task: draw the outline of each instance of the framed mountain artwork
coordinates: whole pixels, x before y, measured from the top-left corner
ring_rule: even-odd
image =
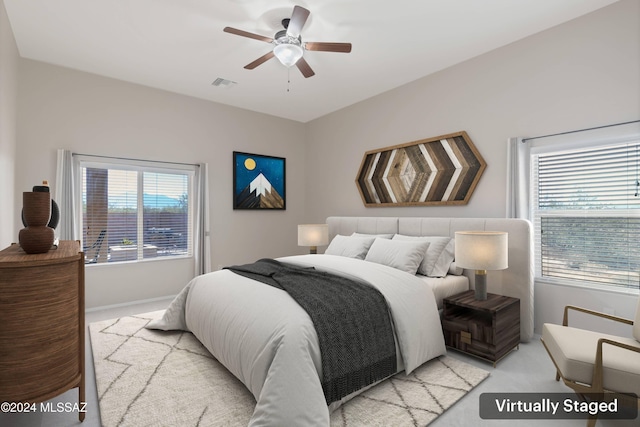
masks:
[[[233,151],[233,209],[256,210],[286,210],[286,205],[286,158],[284,158],[239,152]]]
[[[365,207],[406,206],[462,205],[467,204],[487,164],[465,131],[454,133],[375,150],[366,151],[356,178],[356,183]]]

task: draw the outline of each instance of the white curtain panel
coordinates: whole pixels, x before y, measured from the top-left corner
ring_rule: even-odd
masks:
[[[530,150],[529,145],[520,138],[509,138],[507,142],[508,146],[507,155],[507,206],[506,218],[515,218],[530,219],[529,200],[529,160]]]
[[[211,272],[210,243],[209,208],[208,173],[208,166],[205,162],[198,165],[195,177],[195,211],[194,244],[195,276]]]
[[[81,234],[79,230],[80,225],[78,219],[75,202],[76,196],[75,197],[76,185],[75,178],[77,174],[76,167],[73,160],[73,153],[69,150],[59,149],[57,152],[57,167],[54,199],[58,205],[60,212],[60,221],[56,233],[57,237],[61,240],[81,240]]]

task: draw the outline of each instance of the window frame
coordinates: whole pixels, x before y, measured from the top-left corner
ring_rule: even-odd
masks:
[[[537,204],[538,183],[536,174],[537,170],[536,156],[544,154],[556,154],[580,150],[587,150],[617,146],[624,144],[640,144],[640,133],[630,132],[612,128],[584,134],[578,133],[537,141],[534,139],[526,142],[528,145],[528,171],[529,189],[528,194],[529,218],[533,224],[535,263],[535,281],[554,285],[574,287],[624,294],[640,295],[640,283],[635,287],[624,287],[587,281],[577,278],[573,279],[542,276],[542,243],[539,211],[546,211],[547,216],[571,216],[575,217],[577,212],[580,216],[589,217],[617,217],[640,218],[640,209],[621,209],[616,211],[603,209],[592,210],[588,209],[575,210],[567,209],[538,209]]]
[[[75,183],[75,215],[78,220],[78,230],[83,247],[90,242],[84,242],[83,191],[83,169],[88,168],[113,169],[137,172],[138,177],[136,201],[137,205],[137,236],[142,245],[138,245],[136,258],[131,260],[118,261],[87,264],[87,266],[100,265],[120,265],[124,263],[157,262],[193,258],[195,241],[195,205],[196,201],[195,182],[198,165],[192,164],[156,161],[78,154],[74,154],[73,158],[76,175],[74,179]],[[188,231],[187,242],[187,253],[154,257],[144,257],[144,229],[142,221],[144,217],[143,180],[140,176],[145,172],[184,175],[188,175],[187,194],[187,212],[188,217],[187,224]]]

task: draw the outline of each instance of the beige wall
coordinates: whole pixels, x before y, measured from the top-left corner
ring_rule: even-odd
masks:
[[[14,232],[14,222],[15,210],[13,206],[15,186],[14,177],[14,168],[16,144],[16,113],[17,91],[17,75],[18,53],[13,34],[5,10],[4,3],[0,0],[0,249],[15,241]]]
[[[308,128],[307,162],[309,175],[307,193],[315,195],[306,202],[307,216],[317,222],[329,215],[503,217],[506,213],[506,142],[508,137],[541,135],[640,119],[640,1],[623,0],[612,5],[564,24],[532,36],[311,122]],[[485,159],[488,166],[467,206],[444,207],[364,208],[354,180],[365,151],[454,132],[466,130]],[[637,296],[535,283],[535,322],[538,333],[544,322],[560,322],[564,305],[572,303],[631,318],[635,311]],[[620,328],[608,332],[629,333]]]
[[[307,156],[309,176],[308,193],[316,196],[307,202],[307,212],[317,220],[336,214],[344,215],[500,217],[505,216],[506,138],[517,136],[533,136],[640,118],[640,95],[639,1],[625,0],[575,20],[524,39],[321,118],[310,123]],[[467,206],[442,207],[365,208],[354,181],[365,151],[455,132],[466,130],[485,159],[488,166]]]
[[[538,135],[640,118],[640,40],[639,3],[634,0],[623,0],[604,9],[491,52],[311,122],[302,124],[37,62],[19,59],[19,71],[16,170],[13,188],[2,176],[0,199],[13,192],[14,212],[22,204],[17,195],[43,179],[55,179],[55,149],[66,148],[83,153],[191,162],[208,162],[211,172],[212,266],[253,261],[259,257],[304,252],[296,246],[296,223],[322,221],[329,215],[479,216],[500,217],[505,215],[506,141],[508,137]],[[461,130],[466,130],[489,164],[468,206],[451,207],[364,208],[354,181],[364,151]],[[94,266],[87,269],[87,306],[99,306],[177,293],[191,273],[191,264],[178,262],[119,266]],[[283,212],[252,212],[231,210],[231,152],[235,150],[287,157],[287,210]],[[553,305],[553,312],[536,312],[536,322],[555,316],[555,308],[574,295],[592,305],[622,307],[626,315],[629,297],[603,296],[595,293],[554,288],[554,295],[536,286],[536,308]],[[15,240],[20,226],[17,217],[7,220],[0,209],[0,238],[10,222],[10,240]],[[15,98],[15,86],[8,81],[10,96],[0,89],[0,103]],[[15,112],[0,113],[0,119],[15,123]],[[3,41],[0,59],[4,67],[7,56]],[[2,16],[2,37],[7,36]],[[15,62],[15,52],[7,57]]]
[[[298,253],[296,224],[304,221],[305,187],[304,124],[273,117],[30,60],[19,59],[18,144],[16,156],[16,192],[29,191],[32,185],[48,179],[55,187],[56,149],[65,148],[78,153],[191,163],[205,162],[209,164],[211,213],[212,267],[252,261],[261,257],[274,257]],[[86,271],[87,306],[92,307],[176,294],[192,276],[192,261],[156,262],[88,267]],[[287,161],[287,207],[286,211],[266,212],[232,211],[232,154],[233,150],[284,157]],[[15,237],[21,226],[15,218],[14,227]],[[22,206],[16,195],[15,206]]]

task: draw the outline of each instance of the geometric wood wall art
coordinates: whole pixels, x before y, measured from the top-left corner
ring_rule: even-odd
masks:
[[[455,133],[366,152],[364,156],[356,179],[356,183],[366,207],[394,206],[466,205],[487,165],[467,134],[462,131]]]

